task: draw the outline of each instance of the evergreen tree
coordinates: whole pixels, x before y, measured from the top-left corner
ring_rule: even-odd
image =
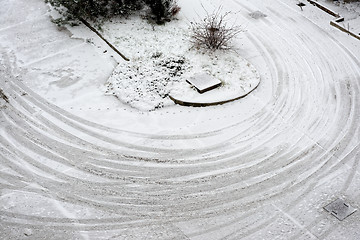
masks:
[[[46,3],[50,3],[53,7],[61,13],[62,17],[53,21],[59,25],[67,24],[74,25],[78,24],[80,19],[89,20],[99,24],[102,21],[107,19],[113,16],[120,15],[124,16],[129,14],[133,11],[141,9],[143,5],[143,0],[45,0]]]
[[[166,21],[170,21],[178,12],[181,8],[177,5],[175,0],[145,0],[146,4],[150,7],[151,12],[150,13],[150,17],[158,24],[162,24],[166,22]]]
[[[61,13],[62,17],[57,19],[53,20],[56,24],[61,25],[67,24],[74,25],[78,24],[80,19],[81,20],[91,21],[99,25],[100,25],[102,21],[118,15],[125,16],[133,12],[141,9],[144,5],[148,5],[150,10],[149,14],[149,18],[155,21],[156,23],[161,24],[172,19],[172,18],[180,9],[177,5],[175,0],[45,0],[46,3],[50,3],[53,7]]]

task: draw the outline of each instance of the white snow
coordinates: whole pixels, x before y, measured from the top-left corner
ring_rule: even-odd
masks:
[[[122,102],[142,111],[149,111],[175,104],[170,100],[169,95],[179,100],[205,103],[231,100],[243,96],[257,87],[260,81],[260,77],[255,68],[235,51],[213,51],[195,48],[191,42],[191,31],[186,20],[176,20],[163,26],[154,26],[138,16],[134,16],[130,20],[116,19],[103,26],[104,35],[120,49],[122,49],[130,61],[120,63],[106,84],[106,94],[115,96]],[[199,73],[205,73],[222,83],[222,87],[209,92],[204,96],[188,85],[187,81]]]
[[[214,88],[218,87],[221,85],[221,81],[205,73],[199,73],[187,79],[187,82],[197,89],[201,93],[211,90]]]
[[[105,24],[103,34],[132,61],[125,62],[84,26],[60,32],[49,20],[47,9],[42,0],[1,0],[0,17],[0,88],[10,101],[0,100],[0,238],[9,239],[306,239],[359,239],[359,210],[340,222],[322,208],[339,197],[358,210],[360,203],[360,124],[360,41],[340,31],[329,24],[334,17],[309,4],[300,9],[297,0],[205,0],[199,1],[179,0],[182,9],[177,20],[163,26],[151,26],[137,16]],[[246,30],[234,43],[233,51],[210,54],[190,47],[188,23],[204,16],[205,12],[217,9],[221,4],[223,12],[232,11],[230,21],[242,25]],[[251,93],[244,98],[221,105],[206,107],[188,107],[176,105],[165,96],[178,84],[185,84],[181,91],[200,96],[184,79],[202,71],[232,85],[226,91],[226,83],[216,89],[232,96],[242,94],[242,86]],[[334,5],[333,1],[318,1],[339,13],[355,32],[360,24],[359,3]],[[170,82],[166,80],[172,68],[154,68],[158,63],[173,62],[184,59],[182,72],[175,74]],[[220,100],[222,95],[211,94],[210,99]],[[250,83],[259,85],[251,92]],[[231,71],[218,73],[218,69]]]

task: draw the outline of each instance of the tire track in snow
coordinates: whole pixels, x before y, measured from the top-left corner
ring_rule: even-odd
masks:
[[[266,63],[271,77],[273,93],[269,100],[263,99],[258,90],[251,96],[264,105],[256,114],[228,127],[198,134],[170,135],[145,134],[113,129],[81,119],[47,103],[39,96],[11,77],[0,80],[5,86],[11,103],[1,110],[1,134],[0,147],[1,169],[12,170],[0,177],[2,182],[1,213],[3,223],[20,228],[32,227],[41,229],[47,226],[55,230],[86,231],[123,230],[131,228],[172,224],[177,225],[184,221],[205,221],[209,219],[237,213],[241,215],[209,227],[211,232],[199,229],[187,235],[192,238],[208,236],[212,232],[223,231],[229,240],[240,237],[255,237],[282,215],[277,209],[283,209],[273,203],[282,200],[288,203],[286,213],[298,207],[301,200],[312,194],[312,187],[319,181],[325,181],[328,175],[336,172],[342,165],[350,162],[347,145],[356,146],[359,129],[356,123],[358,117],[359,83],[352,79],[360,79],[359,62],[335,40],[320,31],[326,38],[317,42],[308,36],[310,29],[293,29],[294,25],[287,22],[285,18],[268,8],[268,18],[252,26],[255,30],[247,35]],[[199,147],[194,150],[187,148],[179,149],[163,148],[159,141],[173,142],[225,135],[231,133],[231,137],[216,145]],[[30,210],[37,202],[43,203],[44,210],[54,212],[54,216]],[[55,207],[52,200],[74,214],[70,216]],[[143,139],[152,142],[155,147],[146,147],[136,142]],[[262,206],[268,207],[269,217],[263,217],[257,210],[264,210]],[[239,223],[256,222],[252,227],[239,228]],[[338,73],[347,66],[350,61],[350,70],[345,74]],[[244,9],[256,6],[240,2]],[[300,195],[299,199],[291,200],[291,194]],[[30,197],[26,202],[18,198],[26,195]],[[352,152],[358,152],[358,147],[352,147]],[[21,92],[27,92],[29,96],[21,96]],[[342,80],[335,77],[347,77]]]

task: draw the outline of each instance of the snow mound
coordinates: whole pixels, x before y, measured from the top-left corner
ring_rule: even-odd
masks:
[[[169,93],[174,82],[180,82],[180,77],[189,66],[183,56],[164,57],[161,53],[154,53],[149,59],[143,58],[136,61],[132,61],[127,64],[120,64],[115,70],[109,79],[106,84],[106,94],[115,96],[123,102],[128,104],[133,107],[143,111],[152,110],[174,104],[168,97]]]
[[[254,66],[244,59],[239,56],[235,51],[220,51],[206,54],[201,54],[194,52],[189,53],[192,64],[191,63],[192,68],[182,76],[184,79],[188,79],[197,73],[204,72],[216,79],[219,79],[222,83],[220,87],[204,93],[200,94],[191,86],[184,81],[179,81],[173,85],[173,88],[170,94],[172,98],[178,102],[189,103],[185,105],[199,106],[219,104],[231,101],[245,96],[256,88],[260,82],[260,76]]]
[[[174,104],[170,96],[183,99],[211,102],[232,98],[237,98],[252,91],[259,83],[260,78],[254,67],[235,52],[230,50],[219,50],[214,52],[194,48],[190,41],[190,28],[182,21],[174,21],[163,26],[152,26],[141,18],[133,17],[125,21],[115,21],[104,26],[104,34],[129,58],[131,62],[121,62],[107,81],[105,93],[116,97],[121,101],[141,111],[150,111]],[[201,95],[185,81],[200,73],[205,73],[221,81],[221,87]]]

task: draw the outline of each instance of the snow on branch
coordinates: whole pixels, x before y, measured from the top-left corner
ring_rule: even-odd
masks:
[[[205,10],[206,14],[205,18],[198,22],[191,22],[192,38],[192,42],[195,46],[200,47],[204,47],[211,50],[222,49],[226,49],[230,48],[230,42],[240,33],[245,31],[241,26],[235,25],[228,26],[227,18],[231,12],[221,13],[222,8],[220,7],[214,12],[210,14]]]

